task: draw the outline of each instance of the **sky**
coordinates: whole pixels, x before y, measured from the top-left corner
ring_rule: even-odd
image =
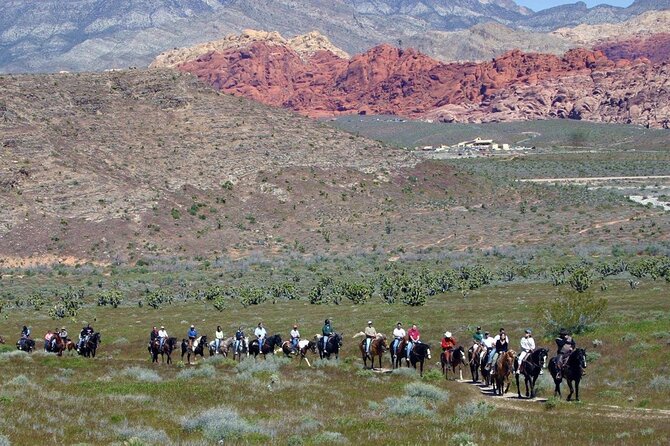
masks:
[[[579,0],[516,0],[516,3],[530,8],[535,11],[537,11],[559,5],[564,4],[575,3]],[[599,4],[608,4],[616,6],[628,6],[633,3],[633,0],[583,0],[590,8]]]

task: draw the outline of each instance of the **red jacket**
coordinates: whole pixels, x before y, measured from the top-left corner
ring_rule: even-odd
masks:
[[[451,338],[443,338],[441,342],[441,346],[443,350],[452,349],[456,347],[457,343],[456,339],[453,337],[449,337]]]
[[[410,328],[408,332],[407,333],[408,336],[410,341],[416,341],[420,339],[420,334],[418,329],[416,329]]]

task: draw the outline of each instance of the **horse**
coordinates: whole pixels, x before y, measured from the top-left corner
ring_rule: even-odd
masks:
[[[416,342],[410,353],[409,357],[409,361],[415,369],[418,362],[420,365],[420,376],[423,376],[424,363],[426,359],[431,359],[430,345],[420,342]]]
[[[79,351],[79,354],[85,357],[90,357],[95,358],[98,345],[101,343],[101,335],[99,332],[95,332],[88,336],[88,340],[85,340],[82,346]]]
[[[237,357],[240,362],[243,354],[247,356],[248,358],[249,354],[249,339],[248,337],[244,337],[238,345],[237,349],[235,349],[235,341],[233,341],[233,361]]]
[[[280,347],[282,342],[281,337],[278,333],[274,335],[266,338],[263,344],[262,349],[259,349],[259,340],[254,340],[250,342],[249,349],[249,354],[253,354],[255,360],[259,354],[263,354],[264,358],[269,354],[274,355],[275,348]]]
[[[377,334],[375,338],[371,341],[370,346],[369,353],[365,352],[365,347],[366,339],[363,339],[359,346],[364,363],[364,368],[367,368],[367,360],[370,359],[371,363],[370,369],[374,369],[374,360],[377,356],[379,360],[379,368],[382,369],[382,357],[384,353],[388,348],[386,340],[386,336],[381,334]]]
[[[50,345],[47,350],[53,353],[57,353],[57,356],[61,356],[66,349],[66,342],[58,333],[54,333]]]
[[[171,355],[172,351],[176,348],[177,342],[177,338],[171,337],[165,340],[162,347],[160,345],[160,339],[155,339],[152,343],[150,347],[152,358],[152,363],[157,363],[159,353],[161,356],[161,362],[165,364],[165,356],[167,356],[167,364],[172,364]]]
[[[484,354],[484,358],[480,363],[479,371],[481,375],[483,383],[487,386],[492,386],[492,376],[491,369],[488,365],[488,358],[489,354],[493,348],[487,348]]]
[[[317,334],[317,342],[320,358],[321,359],[330,359],[330,355],[335,355],[335,359],[339,359],[339,352],[342,346],[343,334],[334,333],[329,337],[324,350],[323,342],[321,342],[322,337]]]
[[[463,380],[462,371],[462,367],[465,366],[465,352],[463,346],[457,346],[459,347],[450,350],[446,350],[440,355],[442,369],[442,373],[445,375],[445,379],[448,379],[448,374],[450,368],[453,373],[455,379],[456,371],[456,367],[458,367],[460,380]]]
[[[66,342],[66,348],[68,352],[71,352],[72,350],[76,350],[77,346],[75,342],[74,342],[70,339],[69,338]]]
[[[518,397],[522,399],[520,388],[520,373],[524,376],[526,391],[526,398],[535,398],[535,385],[548,355],[548,349],[540,348],[527,355],[519,366],[519,374],[516,375],[516,382],[518,393]]]
[[[187,339],[182,339],[181,348],[182,351],[181,356],[182,363],[185,353],[187,357],[188,364],[192,364],[191,361],[191,356],[192,354],[195,360],[199,354],[204,360],[204,346],[207,345],[207,335],[202,335],[194,340],[192,346],[190,347]]]
[[[22,351],[29,352],[33,351],[35,348],[35,342],[33,339],[27,338],[22,338],[17,341],[16,344],[17,349]]]
[[[0,338],[0,344],[5,344],[5,340],[1,335]]]
[[[218,352],[217,352],[215,347],[216,345],[216,340],[209,342],[209,351],[210,357],[216,354],[220,354],[227,358],[230,347],[234,341],[234,337],[228,337],[220,342]]]
[[[511,382],[509,377],[514,371],[514,367],[516,355],[516,351],[510,350],[501,354],[498,359],[493,374],[493,387],[494,395],[504,395],[509,389]]]
[[[484,348],[481,344],[476,344],[468,349],[468,365],[469,363],[473,383],[479,382],[480,369],[481,365],[481,359]]]
[[[391,343],[391,345],[389,349],[391,357],[391,361],[393,369],[399,368],[401,364],[402,359],[404,359],[409,367],[409,359],[406,354],[407,341],[407,337],[404,337],[396,342],[395,338]],[[397,345],[394,354],[393,348],[393,344],[397,342]]]
[[[558,357],[553,357],[549,364],[549,369],[555,384],[555,389],[554,396],[558,396],[561,397],[560,385],[563,379],[567,381],[570,392],[566,400],[570,402],[574,392],[576,396],[576,401],[579,401],[579,384],[586,368],[586,352],[583,348],[579,348],[571,352],[562,370],[562,376],[557,379],[558,368],[557,361]],[[573,387],[573,380],[574,382],[574,390]]]
[[[300,356],[299,366],[304,359],[309,367],[312,367],[306,355],[310,350],[313,354],[317,354],[317,345],[315,341],[309,340],[300,340],[298,344],[296,349],[294,349],[290,341],[283,342],[282,347],[282,351],[287,358],[294,356]]]

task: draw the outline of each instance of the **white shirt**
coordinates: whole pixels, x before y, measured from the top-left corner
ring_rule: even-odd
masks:
[[[300,334],[298,330],[297,329],[293,329],[290,333],[291,338],[300,338]]]
[[[406,335],[406,333],[404,329],[402,328],[395,328],[393,331],[393,337],[396,338],[404,338]]]
[[[521,339],[520,343],[521,349],[527,352],[528,352],[535,349],[535,343],[533,338],[531,337],[526,338],[525,336]]]
[[[488,348],[492,348],[494,347],[496,343],[496,339],[489,336],[484,338],[483,337],[482,343]]]
[[[223,331],[216,331],[215,334],[216,339],[222,340],[224,339],[224,335]]]
[[[166,330],[165,329],[161,329],[160,331],[159,329],[158,336],[160,338],[168,338],[168,334]]]
[[[258,338],[265,338],[266,336],[266,332],[265,328],[261,327],[257,327],[254,332],[255,336]]]

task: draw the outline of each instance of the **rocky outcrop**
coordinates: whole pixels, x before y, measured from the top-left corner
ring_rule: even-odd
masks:
[[[603,52],[609,58],[615,61],[624,60],[647,59],[654,63],[670,62],[670,33],[659,33],[646,38],[634,38],[629,40],[619,41],[614,40],[597,45],[595,49]]]
[[[643,38],[657,33],[666,31],[670,29],[670,11],[650,11],[620,23],[609,23],[597,25],[584,24],[574,27],[556,29],[552,34],[572,42],[577,45],[592,46],[604,41],[619,40],[627,40],[633,38]]]
[[[507,121],[531,119],[564,118],[641,124],[652,127],[668,127],[670,118],[670,79],[667,65],[654,65],[647,59],[613,61],[602,52],[580,49],[570,50],[562,56],[514,51],[485,63],[445,64],[412,49],[404,50],[383,44],[347,60],[327,51],[318,51],[305,59],[288,45],[273,45],[263,42],[255,42],[245,48],[208,53],[179,66],[180,70],[193,73],[223,92],[252,98],[271,105],[285,107],[313,117],[332,116],[342,114],[392,114],[464,122]]]

